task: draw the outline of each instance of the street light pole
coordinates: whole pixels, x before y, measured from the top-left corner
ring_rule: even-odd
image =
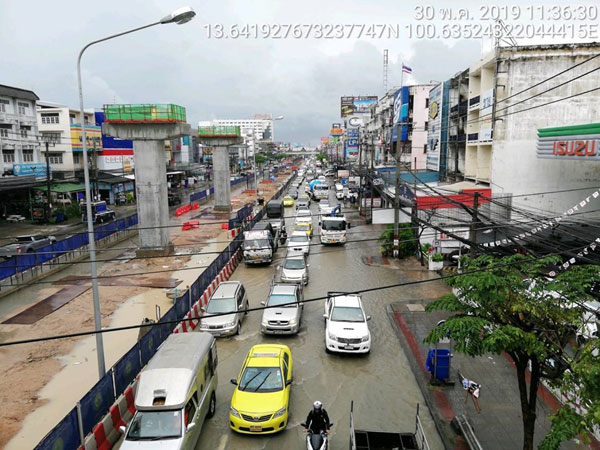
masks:
[[[94,313],[94,324],[97,352],[99,378],[101,378],[106,374],[105,366],[104,351],[102,334],[100,332],[102,328],[97,275],[95,238],[92,215],[90,180],[87,152],[85,119],[81,75],[81,59],[84,52],[92,45],[131,33],[160,24],[174,23],[181,24],[188,22],[196,15],[191,7],[183,7],[166,16],[159,21],[119,33],[90,42],[82,48],[78,56],[77,63],[77,74],[81,124],[82,132],[82,147],[84,171],[84,177],[86,200],[86,210],[90,257]]]

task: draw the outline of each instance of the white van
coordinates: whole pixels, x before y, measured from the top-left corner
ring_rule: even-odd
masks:
[[[216,408],[217,366],[217,352],[215,339],[211,334],[203,332],[189,332],[169,335],[141,373],[135,398],[136,413],[127,428],[120,427],[125,436],[120,450],[138,449],[194,449],[197,442],[205,419],[213,416]]]

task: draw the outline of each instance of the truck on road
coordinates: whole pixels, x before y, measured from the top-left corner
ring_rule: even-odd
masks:
[[[267,203],[266,208],[266,214],[268,222],[270,222],[274,230],[279,232],[280,241],[283,245],[287,238],[287,233],[285,225],[284,216],[284,206],[282,200],[272,200]]]
[[[56,242],[56,237],[49,235],[26,235],[18,236],[15,243],[4,246],[0,248],[0,257],[7,259],[21,254],[32,253],[38,249],[52,244]]]
[[[95,201],[91,203],[92,215],[92,223],[99,223],[108,222],[115,219],[116,215],[115,211],[108,209],[106,201]],[[82,222],[87,223],[87,215],[86,202],[82,202],[80,203],[82,218]]]

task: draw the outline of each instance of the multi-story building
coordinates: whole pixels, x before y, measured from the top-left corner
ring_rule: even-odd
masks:
[[[469,86],[469,68],[456,74],[450,79],[449,100],[449,112],[447,125],[448,129],[447,140],[447,156],[446,173],[441,174],[441,178],[445,180],[456,181],[463,181],[465,172],[465,156],[467,136],[466,134],[469,94],[468,90]]]
[[[38,132],[35,109],[39,98],[33,91],[4,85],[0,85],[0,150],[1,154],[0,163],[0,174],[12,174],[15,168],[22,164],[44,162],[40,159]]]
[[[446,126],[449,130],[448,143],[448,178],[457,180],[463,178],[481,185],[490,185],[494,194],[513,198],[513,205],[530,210],[550,214],[560,214],[587,197],[585,188],[596,189],[600,176],[600,164],[595,156],[565,155],[548,155],[536,151],[538,144],[538,129],[586,125],[596,121],[600,114],[600,92],[591,90],[600,85],[600,77],[595,60],[586,61],[599,53],[599,43],[581,43],[528,46],[499,47],[450,80],[450,113]],[[465,101],[468,102],[466,123],[464,119]],[[468,85],[468,98],[465,98],[465,85]],[[461,141],[465,133],[466,137],[464,148]]]
[[[274,138],[274,121],[271,114],[255,114],[253,119],[217,119],[210,121],[209,126],[239,126],[241,134],[244,138],[244,142],[248,147],[248,157],[252,157],[255,150],[259,151],[259,142],[272,142]],[[200,126],[206,126],[206,122],[201,122]],[[239,157],[244,157],[240,153]]]
[[[433,84],[410,85],[402,88],[400,110],[398,119],[399,127],[397,128],[400,133],[400,143],[402,151],[402,157],[401,161],[407,163],[407,167],[410,167],[411,171],[427,169],[426,164],[428,149],[427,143],[429,123],[429,94]],[[393,148],[395,151],[396,139],[396,130],[393,130],[392,138],[393,142]]]
[[[51,102],[39,101],[37,105],[37,121],[40,135],[43,142],[45,153],[45,143],[48,142],[48,158],[51,166],[54,179],[70,179],[76,176],[75,171],[83,171],[83,163],[81,139],[81,118],[80,111],[67,106]],[[85,110],[84,115],[84,122],[86,126],[86,135],[87,147],[90,155],[95,155],[102,150],[101,128],[95,125],[94,110]]]

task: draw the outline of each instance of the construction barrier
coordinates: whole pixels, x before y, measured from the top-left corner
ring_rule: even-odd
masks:
[[[183,223],[182,227],[182,231],[186,231],[191,229],[195,229],[199,228],[199,220],[191,220],[193,221],[188,221]]]

